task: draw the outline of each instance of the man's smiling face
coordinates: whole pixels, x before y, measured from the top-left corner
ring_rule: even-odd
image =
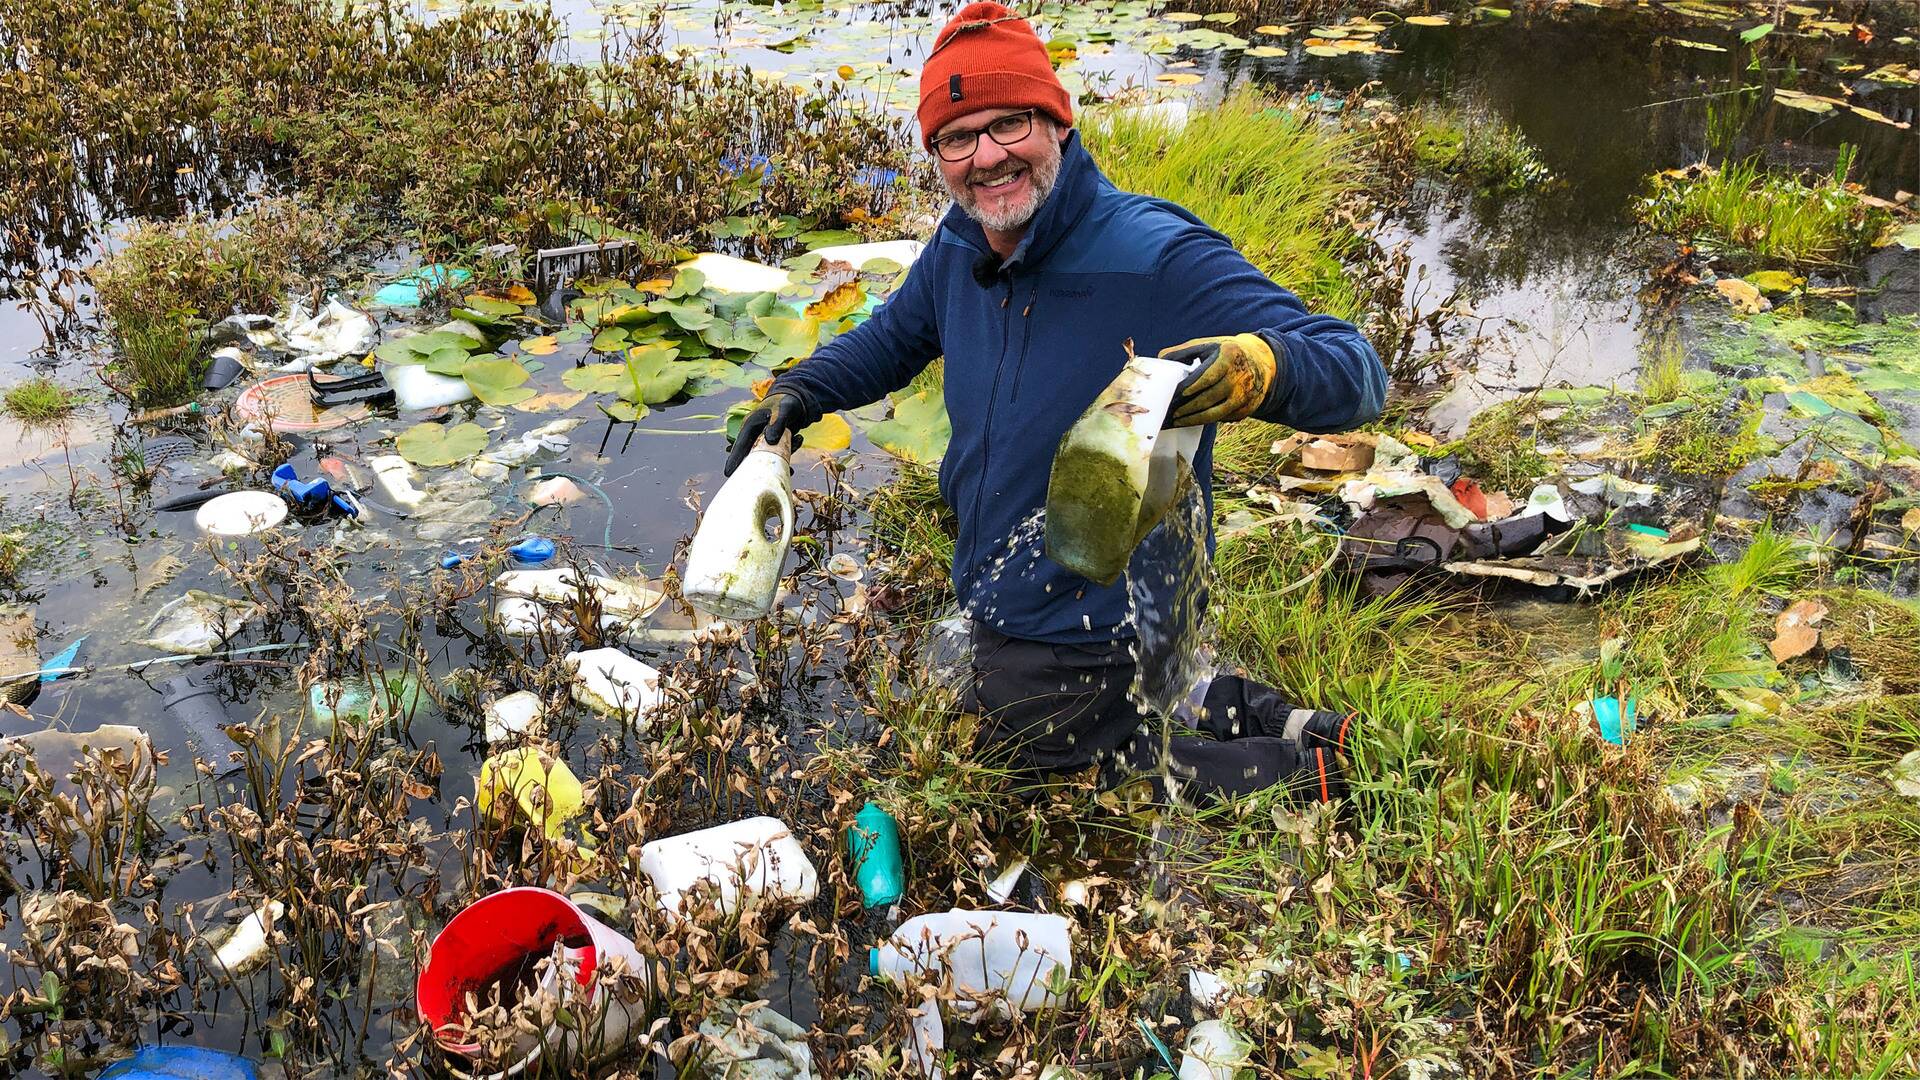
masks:
[[[973,153],[958,161],[949,161],[936,150],[936,159],[946,188],[962,210],[986,228],[1000,233],[1022,231],[1043,203],[1057,180],[1062,158],[1059,130],[1050,118],[1031,109],[996,108],[973,113],[953,121],[936,133],[936,140],[960,133],[978,133]],[[1024,113],[1031,121],[1024,136],[1004,146],[986,130],[1003,118],[1012,126]]]

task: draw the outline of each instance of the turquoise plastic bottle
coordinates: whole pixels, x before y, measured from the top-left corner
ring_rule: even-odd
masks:
[[[865,906],[869,908],[896,903],[903,896],[905,883],[902,852],[897,824],[891,816],[870,800],[857,815],[854,823],[847,831],[848,851],[853,864],[855,880],[863,895]]]

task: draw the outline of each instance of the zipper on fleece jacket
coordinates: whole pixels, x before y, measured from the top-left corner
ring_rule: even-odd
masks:
[[[985,481],[989,473],[988,464],[992,443],[992,426],[999,385],[1010,343],[1011,314],[1009,309],[1013,295],[1013,280],[1011,274],[1007,275],[1006,293],[1001,302],[1003,313],[1003,331],[1002,354],[997,362],[983,421],[981,459],[974,500],[972,528],[977,556],[982,539],[980,535],[980,517]]]
[[[1022,311],[1023,326],[1022,339],[1022,348],[1017,361],[1010,397],[1010,404],[1017,402],[1029,349],[1032,323],[1030,318],[1037,295],[1037,280],[1030,292],[1028,301]]]

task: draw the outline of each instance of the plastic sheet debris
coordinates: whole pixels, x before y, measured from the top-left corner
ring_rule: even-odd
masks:
[[[1198,967],[1188,969],[1188,991],[1197,1008],[1218,1016],[1235,996],[1258,995],[1264,992],[1269,971],[1264,966],[1243,972],[1229,971],[1225,974]]]
[[[538,695],[524,689],[491,701],[484,709],[484,737],[490,745],[534,733],[542,721],[544,714],[543,703]]]
[[[100,1074],[99,1080],[259,1080],[254,1064],[244,1058],[216,1050],[187,1046],[153,1047],[141,1047],[132,1057],[115,1063]]]
[[[814,1080],[814,1065],[805,1030],[761,1001],[744,1006],[731,1000],[720,999],[697,1027],[702,1041],[688,1053],[688,1061],[693,1067],[681,1075],[739,1080]]]
[[[585,422],[583,418],[569,417],[549,422],[490,448],[481,453],[470,466],[470,470],[483,479],[493,478],[482,474],[482,465],[488,465],[508,469],[524,465],[543,451],[555,455],[565,455],[572,445],[566,435]]]
[[[649,842],[642,846],[639,867],[654,885],[662,909],[672,914],[692,914],[690,908],[709,898],[723,915],[730,916],[766,903],[806,904],[818,894],[818,873],[788,826],[775,817],[760,816]]]
[[[199,655],[209,655],[241,630],[248,621],[259,613],[259,608],[250,602],[212,595],[200,590],[190,590],[165,605],[158,611],[133,643],[166,652]]]
[[[126,788],[138,798],[153,787],[156,778],[153,745],[147,733],[133,726],[108,724],[83,732],[46,729],[0,740],[0,752],[21,751],[29,756],[38,770],[52,781],[54,793],[73,798],[85,816],[91,817],[96,809],[118,810],[121,800],[113,793],[107,806],[98,808],[71,779],[83,761],[96,760],[123,780]]]
[[[1184,1045],[1179,1080],[1233,1080],[1241,1066],[1250,1060],[1254,1045],[1224,1021],[1208,1020],[1196,1025],[1189,1033]]]
[[[566,824],[580,815],[584,807],[584,788],[565,762],[533,747],[521,747],[496,754],[483,761],[476,785],[477,806],[480,813],[502,823],[513,819],[513,810],[552,840],[564,836]]]
[[[614,648],[602,648],[567,654],[563,662],[571,676],[570,693],[573,700],[599,712],[616,716],[635,726],[641,726],[665,701],[658,670]]]
[[[1660,489],[1657,485],[1626,480],[1611,473],[1602,474],[1568,484],[1569,489],[1577,493],[1604,497],[1609,504],[1619,507],[1651,506]]]
[[[1637,730],[1636,717],[1636,700],[1630,697],[1625,704],[1624,713],[1618,697],[1608,696],[1595,698],[1581,703],[1578,708],[1582,715],[1590,719],[1604,740],[1615,745],[1624,745],[1626,736]]]
[[[287,319],[279,328],[282,347],[298,356],[280,369],[292,371],[326,366],[349,356],[363,356],[374,347],[378,334],[371,317],[330,298],[325,307],[308,319],[299,304],[292,305]]]
[[[1013,862],[994,877],[986,886],[986,896],[994,903],[1005,903],[1013,894],[1027,870],[1029,864],[1027,860],[1021,859]]]
[[[561,893],[539,888],[510,888],[480,899],[455,916],[432,942],[428,962],[416,980],[417,1011],[443,1051],[474,1060],[484,1049],[466,1028],[470,997],[484,1004],[497,995],[510,1007],[534,997],[555,1007],[530,1009],[536,1016],[568,1015],[575,1023],[554,1019],[548,1029],[521,1030],[503,1058],[484,1062],[500,1071],[480,1074],[492,1080],[512,1075],[549,1073],[539,1064],[545,1051],[562,1058],[585,1057],[591,1062],[617,1055],[645,1030],[645,990],[650,982],[647,964],[632,941],[601,922]],[[530,988],[517,985],[512,979],[545,960],[551,961]]]
[[[440,286],[459,286],[472,279],[472,272],[465,268],[436,263],[424,266],[384,286],[374,294],[374,302],[387,307],[407,308],[420,306],[424,290]]]
[[[1920,750],[1913,750],[1902,756],[1888,776],[1889,784],[1896,793],[1909,798],[1920,799]]]
[[[224,936],[222,943],[213,950],[213,958],[222,970],[233,976],[243,975],[264,964],[270,954],[270,937],[273,923],[284,916],[284,905],[278,900],[271,900],[252,912]]]
[[[496,591],[508,597],[517,597],[561,605],[571,605],[584,600],[599,608],[601,630],[623,632],[648,618],[665,600],[666,592],[648,585],[595,574],[584,574],[569,566],[543,569],[518,569],[504,572],[493,581]]]
[[[217,390],[225,388],[248,370],[244,355],[237,349],[229,346],[213,351],[208,367],[202,378],[202,387],[209,390]]]

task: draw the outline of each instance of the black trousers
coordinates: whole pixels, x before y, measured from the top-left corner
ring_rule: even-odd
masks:
[[[1112,784],[1165,765],[1167,773],[1191,794],[1229,799],[1281,784],[1305,798],[1327,800],[1345,795],[1336,756],[1344,749],[1349,717],[1296,707],[1269,687],[1237,675],[1217,675],[1207,687],[1199,708],[1169,729],[1163,721],[1143,714],[1127,694],[1136,672],[1127,642],[1079,646],[1013,639],[976,623],[972,629],[973,675],[963,705],[982,718],[981,752],[1022,774],[1061,774],[1099,766],[1103,783]]]

